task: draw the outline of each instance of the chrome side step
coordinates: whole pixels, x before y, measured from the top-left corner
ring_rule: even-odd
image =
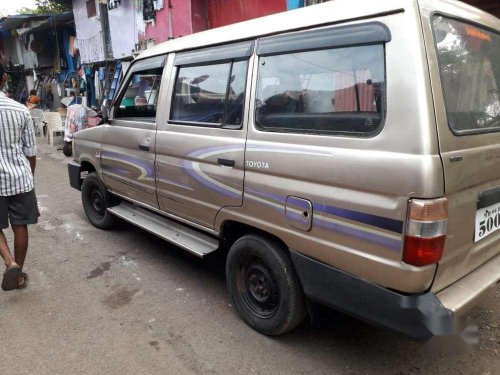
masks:
[[[186,250],[197,256],[203,257],[219,248],[219,240],[215,238],[169,219],[143,208],[141,208],[130,203],[123,201],[118,205],[107,209],[108,211],[120,218],[133,224],[153,234]]]

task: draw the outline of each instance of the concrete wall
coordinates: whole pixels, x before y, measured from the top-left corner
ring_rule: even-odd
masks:
[[[138,33],[143,30],[143,26],[137,24],[137,18],[136,11],[134,7],[134,2],[130,0],[123,0],[121,5],[114,9],[108,11],[108,15],[113,53],[115,59],[119,59],[132,56],[132,52],[135,48],[135,45],[138,41]]]
[[[77,41],[83,63],[96,62],[105,60],[105,56],[101,23],[99,17],[99,7],[97,1],[99,0],[91,0],[96,1],[97,15],[89,18],[87,15],[86,0],[73,0],[73,11],[75,22],[77,37]]]

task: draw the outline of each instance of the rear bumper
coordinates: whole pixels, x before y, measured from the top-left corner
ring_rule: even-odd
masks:
[[[464,277],[441,291],[437,293],[437,297],[446,308],[454,313],[458,317],[465,315],[478,301],[486,293],[500,282],[500,253],[493,258]]]
[[[82,179],[81,178],[81,164],[75,161],[72,161],[68,163],[68,171],[70,186],[78,190],[81,190]]]
[[[307,297],[311,299],[369,322],[392,329],[417,339],[426,340],[435,335],[447,335],[455,332],[455,319],[453,311],[445,307],[435,294],[429,292],[421,295],[403,295],[381,287],[305,256],[291,250],[292,259]]]

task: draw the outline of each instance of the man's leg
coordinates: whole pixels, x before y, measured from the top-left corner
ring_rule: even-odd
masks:
[[[0,196],[0,254],[4,261],[7,268],[16,263],[15,262],[9,249],[5,235],[3,232],[3,229],[8,228],[8,212],[9,198],[4,196]]]
[[[10,252],[7,242],[6,238],[2,230],[0,228],[0,254],[2,257],[5,263],[6,267],[10,267],[16,263]]]
[[[22,268],[24,264],[26,257],[28,246],[28,230],[27,225],[12,225],[12,229],[14,233],[14,244],[15,262]]]
[[[29,192],[20,194],[12,198],[9,208],[11,226],[14,233],[14,251],[16,263],[22,268],[25,262],[28,246],[28,230],[27,225],[36,223],[39,215],[34,189]]]

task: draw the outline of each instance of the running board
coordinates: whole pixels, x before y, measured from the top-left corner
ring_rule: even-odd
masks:
[[[157,236],[186,250],[199,257],[203,257],[219,248],[219,241],[215,238],[181,224],[155,213],[127,202],[122,201],[119,205],[109,208],[108,211],[120,218],[133,224]]]

